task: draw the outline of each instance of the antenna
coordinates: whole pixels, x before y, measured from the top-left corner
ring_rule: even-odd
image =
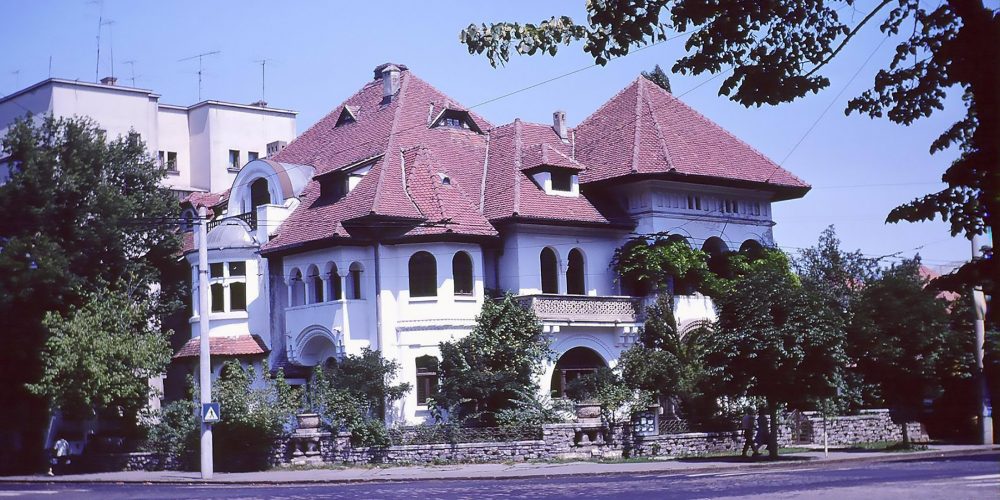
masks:
[[[49,58],[48,71],[48,78],[51,78],[52,76],[52,57],[50,54]]]
[[[136,78],[134,68],[135,70],[135,60],[127,60],[122,63],[129,65],[130,69],[130,74],[131,86],[133,87],[137,86],[135,82]]]
[[[103,22],[101,26],[108,26],[109,32],[109,41],[110,63],[110,75],[113,79],[114,75],[114,67],[113,44],[113,36],[112,27],[115,23],[115,21],[110,19]]]
[[[205,52],[200,54],[178,60],[177,62],[182,62],[195,59],[196,57],[198,60],[199,68],[197,73],[198,75],[198,101],[201,102],[202,82],[202,77],[203,73],[202,62],[203,57],[218,54],[222,52],[217,50],[215,51]]]
[[[95,71],[95,83],[98,82],[100,78],[99,73],[100,56],[101,38],[101,32],[104,24],[103,17],[103,0],[93,0],[87,3],[90,4],[97,4],[99,8],[99,13],[98,32],[96,38],[97,43],[96,46],[96,55],[97,53]]]
[[[266,80],[265,75],[266,64],[273,60],[265,58],[265,59],[256,60],[255,62],[261,64],[261,96],[260,103],[266,103],[265,92],[265,84]]]
[[[15,87],[13,88],[18,89],[19,87],[19,78],[20,70],[15,70],[10,72],[10,74],[14,75],[15,79]]]

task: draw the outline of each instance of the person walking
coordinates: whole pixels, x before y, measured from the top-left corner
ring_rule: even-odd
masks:
[[[756,448],[754,445],[754,419],[753,408],[747,407],[742,418],[740,429],[742,430],[744,440],[744,444],[741,455],[742,457],[746,457],[748,450],[753,449],[756,455]]]
[[[770,451],[770,431],[768,423],[768,419],[764,411],[759,411],[757,419],[757,427],[756,436],[753,447],[753,456],[755,457],[760,455],[759,450],[760,446],[762,445]]]

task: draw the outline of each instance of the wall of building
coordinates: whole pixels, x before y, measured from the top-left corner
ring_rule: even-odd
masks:
[[[212,192],[219,192],[230,188],[238,171],[229,169],[229,150],[238,150],[240,154],[240,167],[249,162],[248,152],[254,151],[263,159],[266,155],[266,144],[275,141],[291,141],[296,135],[295,114],[283,113],[257,107],[233,105],[208,101],[207,104],[197,105],[190,110],[190,130],[192,138],[192,156],[208,169],[207,184],[197,186]]]
[[[165,162],[167,152],[173,152],[177,154],[176,173],[168,173],[163,183],[171,188],[189,190],[195,185],[192,178],[190,137],[188,133],[188,117],[185,109],[167,106],[158,106],[159,145],[156,150],[150,150],[155,154],[162,150],[165,154]]]

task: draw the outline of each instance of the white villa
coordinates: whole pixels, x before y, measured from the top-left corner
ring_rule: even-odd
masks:
[[[369,347],[402,364],[400,378],[416,388],[394,407],[389,422],[421,423],[430,417],[425,401],[437,385],[429,357],[439,357],[439,342],[466,336],[490,291],[512,291],[538,315],[558,357],[539,382],[543,391],[561,391],[565,381],[600,366],[614,366],[622,352],[636,341],[644,298],[623,294],[610,263],[614,251],[634,235],[667,232],[711,253],[760,245],[773,246],[771,203],[804,196],[808,185],[645,78],[639,77],[575,127],[557,110],[550,125],[520,121],[496,126],[448,97],[400,65],[382,64],[359,91],[275,155],[250,162],[218,193],[189,197],[186,210],[208,206],[214,215],[208,236],[211,311],[193,311],[192,324],[208,313],[215,370],[224,357],[268,361],[293,379],[305,377],[309,366]],[[710,300],[700,295],[677,296],[676,312],[680,326],[715,315]],[[197,287],[197,255],[190,241],[185,253],[192,266],[192,283]],[[198,354],[195,337],[175,357],[189,359]]]
[[[183,197],[195,192],[214,192],[228,190],[243,164],[276,153],[296,136],[296,112],[288,110],[266,107],[266,103],[259,102],[248,105],[209,100],[188,106],[170,105],[159,101],[160,95],[150,90],[119,86],[115,78],[107,77],[96,83],[50,78],[0,98],[0,138],[15,120],[29,114],[39,117],[50,114],[59,117],[85,116],[93,119],[112,139],[134,130],[141,135],[152,155],[168,167],[168,174],[162,183]],[[0,171],[0,183],[5,174]]]

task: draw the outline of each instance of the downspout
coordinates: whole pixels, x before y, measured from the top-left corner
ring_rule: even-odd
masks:
[[[381,352],[382,348],[382,343],[381,339],[382,331],[381,308],[381,294],[380,271],[379,248],[380,244],[377,239],[374,243],[373,253],[374,255],[374,268],[375,290],[374,292],[376,325],[375,350]]]

